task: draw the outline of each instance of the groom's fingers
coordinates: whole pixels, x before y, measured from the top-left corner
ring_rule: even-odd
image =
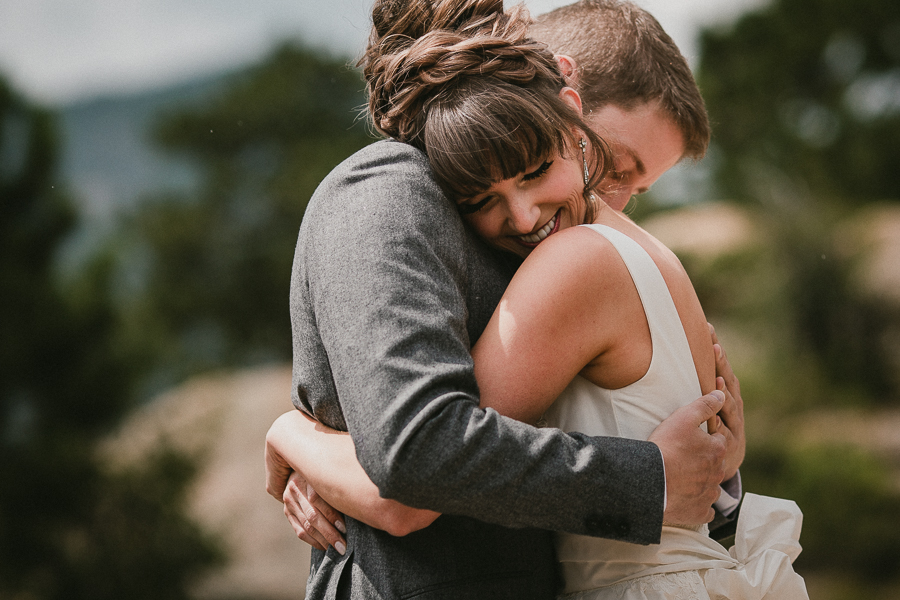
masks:
[[[724,461],[725,480],[732,478],[737,472],[744,459],[746,450],[746,441],[744,433],[744,423],[742,405],[736,409],[730,408],[740,404],[738,400],[734,398],[730,389],[726,386],[725,381],[722,377],[716,377],[717,389],[721,390],[726,396],[726,401],[720,414],[723,425],[721,431],[726,439],[726,455]]]
[[[722,433],[707,434],[699,426],[713,417],[721,410],[725,395],[720,391],[715,391],[679,409],[659,425],[649,439],[658,445],[662,454],[665,469],[667,498],[664,518],[666,522],[684,525],[698,525],[709,521],[715,516],[711,506],[719,496],[719,485],[723,477],[723,460],[727,443]]]
[[[742,433],[743,427],[743,404],[739,381],[733,371],[724,349],[718,339],[716,331],[712,324],[708,324],[715,355],[716,375],[724,379],[725,386],[732,397],[726,397],[726,403],[723,408],[722,415],[724,421],[733,431],[737,429],[739,424]]]
[[[723,390],[726,394],[726,401],[721,412],[722,418],[733,431],[743,432],[743,403],[738,379],[734,374],[720,345],[715,344],[714,348],[716,355],[717,389]],[[721,379],[721,383],[717,380]]]
[[[705,395],[691,403],[680,408],[674,412],[666,420],[675,422],[692,427],[698,427],[703,423],[716,416],[721,410],[725,402],[725,395],[723,391],[718,390],[709,394]]]
[[[724,349],[719,342],[716,331],[710,323],[709,330],[714,349],[717,380],[717,389],[722,390],[726,395],[726,401],[720,413],[721,418],[725,428],[723,432],[726,436],[727,446],[726,457],[724,463],[726,480],[732,478],[737,472],[745,457],[746,447],[744,409],[739,380],[734,373]]]

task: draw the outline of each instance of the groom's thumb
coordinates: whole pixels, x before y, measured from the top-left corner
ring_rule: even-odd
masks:
[[[694,419],[694,423],[698,426],[702,423],[714,417],[723,407],[725,400],[725,394],[720,390],[715,390],[710,393],[698,399],[690,405],[695,408]]]
[[[725,396],[723,392],[719,390],[714,391],[680,408],[671,415],[668,420],[674,422],[678,422],[681,426],[693,428],[698,427],[705,422],[710,422],[723,407],[725,400]]]
[[[650,440],[662,446],[670,443],[679,444],[685,440],[684,436],[691,436],[699,428],[701,424],[713,418],[723,406],[725,399],[724,393],[719,390],[716,390],[678,409],[662,422],[650,436]]]

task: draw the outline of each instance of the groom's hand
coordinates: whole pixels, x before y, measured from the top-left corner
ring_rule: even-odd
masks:
[[[726,438],[721,432],[710,434],[700,429],[701,424],[715,418],[725,402],[725,393],[717,390],[677,410],[658,426],[649,439],[660,447],[664,463],[666,483],[666,506],[664,517],[666,523],[680,525],[697,525],[711,521],[714,516],[712,505],[718,498],[725,471],[723,462],[726,455]]]
[[[722,390],[726,395],[726,401],[719,415],[724,426],[721,431],[726,438],[727,448],[725,462],[725,481],[735,476],[745,456],[746,444],[744,428],[744,414],[739,382],[732,369],[724,350],[720,344],[713,326],[708,324],[716,358],[717,389]]]

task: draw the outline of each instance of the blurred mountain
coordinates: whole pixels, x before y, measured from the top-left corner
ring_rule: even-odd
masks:
[[[201,101],[219,91],[227,78],[227,72],[200,78],[162,89],[126,96],[102,97],[62,106],[58,110],[61,133],[61,177],[71,188],[87,227],[107,225],[117,211],[130,209],[143,195],[152,191],[189,189],[196,182],[197,174],[189,161],[164,154],[155,147],[151,138],[152,129],[161,113],[167,110]]]

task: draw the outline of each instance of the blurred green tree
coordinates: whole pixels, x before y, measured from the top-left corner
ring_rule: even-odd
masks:
[[[900,199],[900,173],[896,158],[900,153],[900,3],[889,0],[860,0],[850,3],[839,0],[775,0],[764,8],[743,17],[726,30],[706,30],[701,37],[701,58],[698,78],[713,123],[717,181],[724,196],[743,201],[769,199],[792,203],[798,195],[851,203]]]
[[[131,406],[131,383],[140,369],[117,343],[116,322],[108,287],[112,263],[103,255],[64,287],[54,272],[54,262],[64,240],[75,224],[73,208],[55,180],[57,139],[52,115],[25,102],[0,78],[0,307],[0,518],[0,597],[50,599],[183,598],[189,577],[218,557],[213,544],[182,515],[182,495],[192,467],[173,455],[160,456],[139,472],[113,474],[107,471],[95,445]],[[149,527],[167,543],[153,543],[140,533]],[[163,572],[166,576],[148,580],[147,574]],[[142,486],[127,485],[137,479]]]
[[[838,234],[862,205],[900,199],[900,38],[900,4],[887,0],[773,0],[727,27],[702,32],[698,78],[714,127],[709,163],[718,195],[745,204],[758,222],[753,250],[730,257],[693,278],[704,306],[714,320],[720,315],[749,338],[753,361],[736,367],[743,380],[748,416],[748,454],[741,471],[746,490],[794,499],[804,512],[803,547],[797,566],[801,573],[815,572],[845,579],[859,597],[878,597],[882,590],[895,589],[900,572],[900,533],[896,517],[900,502],[890,465],[861,449],[836,445],[836,441],[798,442],[796,427],[807,415],[830,406],[860,405],[870,409],[900,400],[900,379],[896,375],[897,345],[884,333],[898,330],[900,307],[862,288],[854,276],[864,255],[848,246],[866,247],[871,240],[860,239],[851,244]]]
[[[299,226],[309,197],[322,178],[339,162],[372,140],[365,123],[356,116],[365,99],[362,77],[343,62],[292,46],[283,46],[261,64],[235,76],[218,96],[196,108],[187,108],[162,116],[154,136],[165,150],[187,156],[202,172],[202,183],[196,193],[148,198],[129,222],[124,236],[132,246],[127,270],[139,283],[128,310],[134,335],[144,341],[154,340],[156,357],[164,357],[162,386],[193,372],[214,367],[289,359],[291,351],[288,301],[291,264]]]
[[[900,400],[900,380],[893,374],[891,339],[881,335],[887,319],[896,319],[897,309],[864,294],[851,283],[856,264],[843,255],[832,231],[855,209],[864,203],[900,199],[900,174],[896,157],[900,155],[900,3],[883,0],[863,0],[850,4],[835,0],[777,0],[743,17],[727,29],[704,31],[701,37],[701,58],[698,77],[714,127],[711,157],[716,188],[727,198],[754,204],[769,217],[780,268],[790,274],[783,280],[795,353],[813,355],[826,379],[844,389],[856,389],[877,403]]]

